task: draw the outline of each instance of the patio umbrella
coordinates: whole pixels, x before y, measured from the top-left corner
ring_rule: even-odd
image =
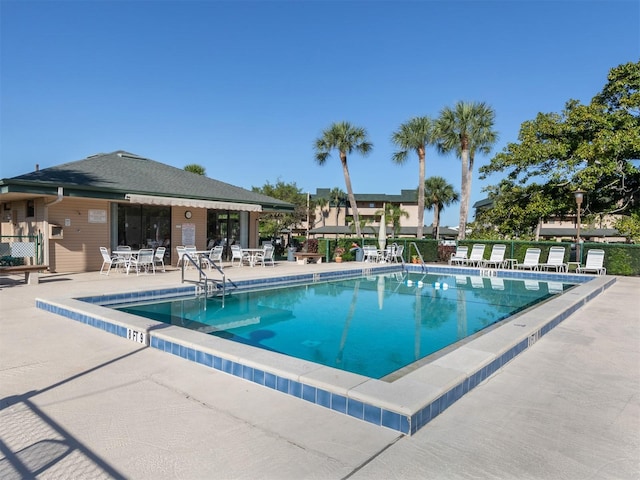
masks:
[[[381,216],[379,232],[378,234],[379,248],[382,250],[384,250],[386,246],[386,221],[384,211]]]

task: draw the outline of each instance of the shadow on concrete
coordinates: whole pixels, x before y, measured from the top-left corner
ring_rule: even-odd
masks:
[[[148,347],[144,347],[108,361],[42,389],[0,399],[0,451],[4,458],[0,458],[0,476],[3,480],[33,478],[48,473],[56,474],[50,471],[60,462],[65,461],[63,475],[69,478],[86,478],[107,477],[117,479],[127,478],[79,441],[74,436],[31,401],[33,397],[73,381],[78,378],[96,371],[104,367],[134,355]],[[19,445],[20,441],[31,442],[27,445]]]

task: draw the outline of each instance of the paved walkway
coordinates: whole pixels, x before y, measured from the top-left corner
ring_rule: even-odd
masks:
[[[640,278],[620,278],[614,286],[565,321],[486,382],[472,391],[412,437],[405,437],[242,380],[133,343],[35,308],[33,298],[132,289],[178,282],[178,271],[154,276],[44,275],[39,285],[24,285],[18,277],[0,277],[0,478],[257,479],[364,479],[640,479]],[[299,268],[337,268],[333,265],[299,266],[284,263],[273,268],[228,268],[229,278],[286,273]]]

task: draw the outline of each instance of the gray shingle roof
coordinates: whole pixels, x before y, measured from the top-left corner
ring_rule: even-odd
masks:
[[[66,163],[27,174],[0,181],[0,185],[16,185],[40,187],[47,186],[54,188],[61,186],[68,190],[92,192],[90,196],[95,197],[102,191],[106,198],[123,197],[128,193],[171,197],[258,204],[268,207],[286,210],[293,210],[293,205],[283,201],[210,178],[123,151],[117,151],[110,153],[93,155],[82,160]]]

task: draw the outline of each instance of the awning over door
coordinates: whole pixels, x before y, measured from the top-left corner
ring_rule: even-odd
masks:
[[[181,198],[156,196],[132,194],[128,194],[124,197],[133,203],[153,205],[200,208],[239,211],[259,212],[262,211],[262,206],[257,204],[249,204],[233,202],[215,201]]]

